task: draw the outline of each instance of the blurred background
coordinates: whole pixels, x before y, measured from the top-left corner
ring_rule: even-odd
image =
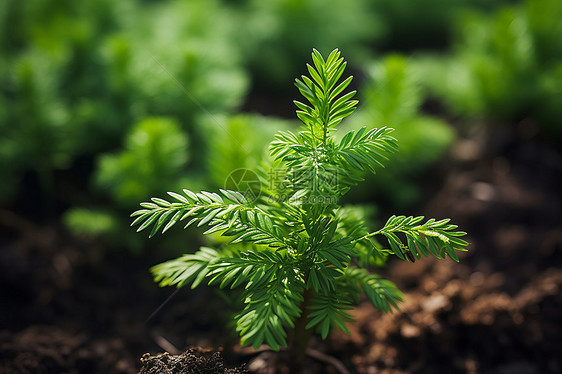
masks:
[[[228,301],[204,289],[191,292],[157,288],[149,276],[148,267],[208,244],[197,230],[176,230],[152,240],[130,228],[129,216],[141,201],[183,188],[212,190],[223,187],[228,173],[239,168],[255,169],[267,159],[266,147],[277,130],[298,128],[292,100],[299,98],[293,80],[304,73],[313,47],[325,55],[337,47],[346,59],[360,102],[358,110],[342,128],[393,126],[401,148],[386,169],[351,191],[345,200],[376,227],[393,214],[450,217],[469,233],[470,249],[459,264],[422,260],[414,264],[393,262],[385,269],[376,269],[404,289],[406,300],[401,312],[383,317],[363,303],[357,310],[351,337],[341,334],[315,343],[315,347],[342,360],[353,373],[561,373],[562,359],[556,352],[561,338],[562,236],[562,2],[558,0],[353,0],[328,2],[317,0],[124,0],[120,1],[4,0],[0,4],[0,368],[6,373],[137,373],[143,352],[183,351],[187,346],[222,347],[227,363],[255,362],[256,356],[240,349],[226,322],[230,312]]]

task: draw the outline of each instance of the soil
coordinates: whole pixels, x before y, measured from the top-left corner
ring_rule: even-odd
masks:
[[[352,312],[357,321],[349,326],[352,335],[337,332],[324,341],[313,338],[306,373],[338,373],[326,357],[339,360],[350,373],[380,374],[423,373],[466,373],[533,374],[562,372],[562,356],[559,352],[562,326],[562,156],[559,149],[527,133],[496,132],[492,135],[478,128],[456,145],[446,163],[437,166],[423,182],[429,198],[414,213],[438,217],[447,216],[469,233],[470,250],[462,256],[460,263],[424,259],[411,263],[392,261],[383,273],[405,292],[405,300],[400,311],[393,314],[380,314],[365,300]],[[178,355],[190,347],[203,347],[220,352],[226,369],[246,364],[250,373],[287,373],[284,354],[241,349],[226,322],[231,312],[226,301],[204,287],[194,291],[157,288],[146,269],[167,258],[154,249],[136,255],[99,240],[73,237],[63,229],[59,218],[37,219],[29,211],[11,207],[0,210],[0,373],[149,373],[146,363],[171,366],[172,356],[142,356],[167,352]],[[223,365],[222,361],[211,355],[213,363]]]
[[[172,374],[176,373],[189,374],[246,374],[247,370],[244,367],[231,369],[225,368],[222,358],[218,352],[213,352],[209,350],[199,349],[189,349],[185,352],[179,355],[171,355],[167,352],[154,356],[147,353],[141,358],[142,367],[139,374]]]

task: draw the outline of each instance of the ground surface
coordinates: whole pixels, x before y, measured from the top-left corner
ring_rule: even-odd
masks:
[[[562,328],[562,156],[555,149],[534,138],[527,140],[524,134],[504,135],[475,132],[455,146],[448,161],[435,169],[429,182],[432,198],[415,212],[429,216],[449,216],[470,234],[471,249],[458,264],[428,259],[413,263],[392,262],[385,275],[405,291],[405,301],[399,313],[383,316],[365,302],[353,312],[358,322],[350,326],[351,337],[338,332],[326,341],[312,341],[312,349],[340,359],[351,373],[479,373],[532,374],[562,372],[562,357],[559,353]],[[229,314],[226,303],[208,290],[193,292],[181,291],[164,303],[174,291],[155,287],[146,269],[165,258],[153,253],[138,255],[115,249],[99,240],[77,240],[62,230],[56,218],[38,223],[31,214],[13,209],[2,209],[0,215],[0,373],[137,373],[141,366],[140,359],[144,353],[169,352],[176,355],[190,346],[221,348],[227,368],[248,362],[252,373],[284,372],[283,358],[240,350],[222,322]],[[335,369],[312,359],[307,363],[310,372],[336,373]]]

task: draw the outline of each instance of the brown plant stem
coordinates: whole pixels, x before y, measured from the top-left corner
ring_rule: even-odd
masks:
[[[289,354],[290,356],[289,361],[290,369],[292,374],[299,374],[303,372],[303,366],[309,341],[313,331],[305,328],[308,322],[308,308],[314,293],[312,289],[306,289],[303,294],[304,298],[300,306],[302,313],[295,322],[295,326],[291,343],[289,349]]]

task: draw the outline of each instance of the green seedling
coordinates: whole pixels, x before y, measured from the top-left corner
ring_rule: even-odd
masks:
[[[251,345],[256,349],[265,343],[275,350],[289,345],[294,368],[298,368],[303,358],[311,333],[317,331],[324,339],[335,326],[348,333],[346,324],[354,319],[348,312],[363,292],[378,311],[391,312],[402,299],[402,294],[395,285],[370,271],[372,265],[381,263],[389,254],[409,262],[432,255],[441,259],[449,257],[458,262],[457,251],[464,251],[468,243],[459,237],[466,235],[447,219],[439,220],[408,216],[391,216],[383,227],[375,231],[368,230],[366,222],[351,215],[352,210],[339,206],[339,199],[354,185],[362,181],[362,175],[375,172],[397,148],[397,140],[391,136],[393,129],[386,127],[350,131],[337,142],[332,136],[343,119],[353,113],[359,101],[353,100],[356,91],[344,92],[352,80],[352,76],[341,80],[347,64],[336,49],[325,60],[317,50],[312,53],[313,65],[306,65],[311,76],[295,80],[297,87],[308,103],[296,102],[298,118],[303,122],[300,132],[279,131],[269,149],[276,166],[274,183],[262,183],[258,194],[223,189],[218,192],[195,192],[185,189],[180,193],[169,192],[171,199],[154,198],[132,214],[139,231],[151,228],[151,237],[160,231],[165,232],[182,220],[206,228],[205,234],[218,233],[231,239],[219,248],[203,247],[196,252],[155,266],[151,269],[155,279],[161,286],[196,287],[203,283],[240,291],[243,309],[234,317],[242,345]],[[292,338],[288,342],[288,329]]]

